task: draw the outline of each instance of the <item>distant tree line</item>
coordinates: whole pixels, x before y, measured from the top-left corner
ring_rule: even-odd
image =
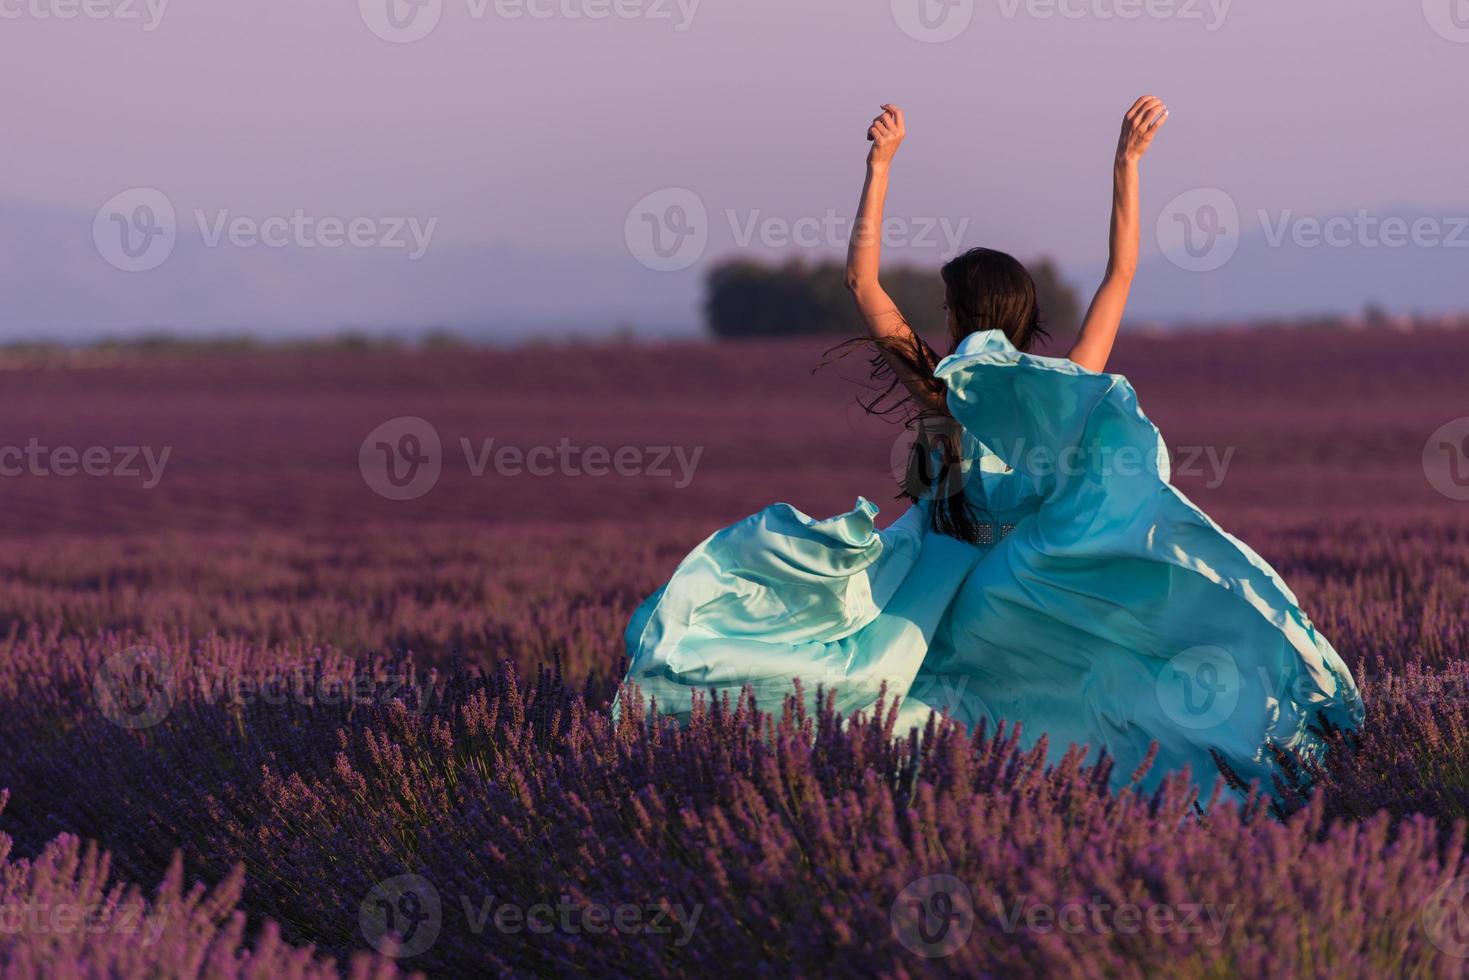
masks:
[[[845,266],[836,262],[807,264],[798,259],[776,265],[741,258],[713,266],[706,278],[705,315],[709,329],[719,339],[813,334],[858,336],[864,328],[845,285]],[[916,331],[929,337],[942,336],[947,327],[944,306],[944,289],[938,270],[903,266],[883,269],[880,281]],[[1079,327],[1081,311],[1078,295],[1050,260],[1044,259],[1027,265],[1036,283],[1041,314],[1051,335],[1061,337]]]

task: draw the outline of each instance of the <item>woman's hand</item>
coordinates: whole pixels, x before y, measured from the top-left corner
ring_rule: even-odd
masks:
[[[1168,117],[1168,109],[1162,101],[1154,96],[1149,95],[1141,98],[1129,109],[1124,118],[1117,150],[1118,163],[1136,164],[1147,151],[1154,137]]]
[[[868,156],[868,166],[885,167],[890,164],[906,134],[902,110],[893,104],[884,104],[882,113],[874,119],[867,133],[867,139],[873,143]]]

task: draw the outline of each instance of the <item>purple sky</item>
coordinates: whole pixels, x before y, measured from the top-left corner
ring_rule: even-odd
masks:
[[[1172,118],[1144,166],[1144,258],[1159,254],[1151,226],[1166,201],[1194,187],[1222,187],[1245,213],[1469,214],[1469,126],[1463,124],[1469,42],[1469,0],[1380,3],[1238,0],[978,0],[966,30],[945,44],[914,40],[899,25],[921,1],[824,0],[501,0],[475,15],[481,0],[443,0],[436,28],[415,43],[391,44],[370,31],[374,0],[324,2],[170,0],[152,30],[148,0],[84,0],[105,18],[40,16],[82,9],[83,0],[0,0],[0,77],[4,83],[0,203],[49,207],[86,216],[126,187],[161,188],[193,235],[193,209],[263,218],[302,209],[316,216],[405,216],[436,220],[434,251],[506,245],[519,252],[599,256],[627,264],[630,283],[650,274],[629,259],[623,226],[634,201],[665,186],[692,188],[711,214],[709,256],[677,277],[686,295],[709,259],[739,247],[730,229],[747,221],[850,215],[860,183],[866,122],[883,100],[906,108],[910,137],[898,160],[890,213],[965,222],[963,244],[992,244],[1026,257],[1049,252],[1079,274],[1104,261],[1109,160],[1121,112],[1144,91],[1164,97]],[[507,305],[552,311],[559,298],[540,289]],[[296,317],[302,326],[327,326],[315,308]],[[938,261],[934,248],[916,247],[914,261]],[[508,17],[528,4],[553,15]],[[1456,34],[1452,2],[1467,27]]]

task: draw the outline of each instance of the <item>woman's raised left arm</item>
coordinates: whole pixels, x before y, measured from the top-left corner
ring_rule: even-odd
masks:
[[[1076,342],[1068,353],[1069,359],[1092,371],[1103,371],[1110,356],[1126,305],[1137,265],[1139,234],[1139,162],[1168,116],[1167,107],[1155,96],[1145,96],[1137,101],[1125,115],[1114,164],[1114,171],[1109,260],[1105,276],[1089,307]]]

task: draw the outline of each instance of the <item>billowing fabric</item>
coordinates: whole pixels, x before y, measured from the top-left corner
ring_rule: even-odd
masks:
[[[1363,705],[1350,672],[1270,566],[1169,485],[1168,452],[1125,377],[1088,371],[1070,361],[1019,353],[998,330],[972,334],[936,370],[949,387],[948,408],[965,430],[964,493],[989,525],[986,543],[973,545],[931,531],[924,499],[884,530],[875,528],[876,506],[864,499],[841,516],[819,521],[779,503],[708,537],[635,613],[626,633],[630,682],[663,713],[687,718],[694,693],[735,698],[748,685],[764,709],[777,708],[799,678],[810,697],[821,684],[845,714],[872,707],[884,685],[902,699],[901,730],[943,710],[966,725],[1020,722],[1026,746],[1045,734],[1053,758],[1074,743],[1108,751],[1117,763],[1113,781],[1123,784],[1157,741],[1158,758],[1143,786],[1188,766],[1205,796],[1218,772],[1209,753],[1214,748],[1244,776],[1269,786],[1271,742],[1309,754],[1320,752],[1319,716],[1342,728],[1360,723]]]

